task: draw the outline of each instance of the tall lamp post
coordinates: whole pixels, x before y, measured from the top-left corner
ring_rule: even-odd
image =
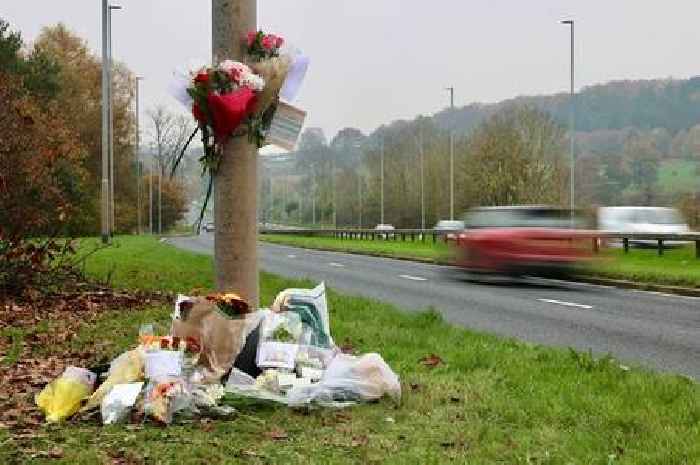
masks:
[[[450,154],[450,219],[454,221],[454,134],[453,121],[454,99],[454,86],[446,88],[450,94],[450,111],[449,132]]]
[[[108,88],[109,110],[108,114],[109,120],[109,177],[110,219],[110,231],[113,236],[115,229],[115,200],[114,189],[115,185],[114,164],[114,134],[113,125],[114,121],[113,110],[113,74],[112,31],[112,11],[123,9],[118,5],[108,5],[108,20],[107,24],[108,36],[108,61],[109,77]]]
[[[137,228],[138,234],[143,234],[142,225],[142,177],[143,179],[140,145],[140,133],[139,98],[140,100],[139,83],[144,78],[136,75],[135,98],[135,112],[136,134],[136,139],[135,156],[137,163]]]
[[[420,126],[418,129],[418,136],[416,137],[419,151],[420,163],[420,182],[421,224],[421,229],[425,231],[425,208],[424,185],[424,150],[422,129]]]
[[[382,135],[380,150],[380,165],[381,178],[380,176],[381,182],[381,197],[380,224],[385,224],[384,221],[384,154],[385,148],[384,139]]]
[[[575,105],[574,82],[574,20],[563,20],[559,23],[570,26],[570,37],[571,43],[570,60],[570,200],[571,218],[573,223],[575,204],[575,119]]]
[[[112,206],[111,199],[112,195],[111,182],[112,177],[111,172],[112,139],[111,134],[111,118],[112,114],[111,105],[112,70],[111,49],[111,10],[121,8],[121,7],[109,4],[109,0],[102,0],[102,121],[101,149],[102,153],[101,194],[101,234],[103,243],[107,243],[111,234],[112,226]]]

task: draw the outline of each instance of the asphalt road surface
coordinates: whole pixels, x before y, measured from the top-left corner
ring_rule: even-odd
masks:
[[[323,281],[336,290],[390,302],[406,310],[413,311],[434,307],[451,323],[483,331],[548,345],[589,349],[598,354],[610,353],[620,360],[666,371],[685,374],[700,380],[700,298],[686,297],[649,292],[619,289],[605,286],[540,279],[508,280],[482,283],[466,282],[455,278],[453,268],[389,259],[311,250],[261,243],[259,250],[259,263],[263,270],[291,278],[308,278],[318,282]],[[197,237],[172,238],[170,242],[179,247],[201,253],[213,254],[213,234],[203,234]]]

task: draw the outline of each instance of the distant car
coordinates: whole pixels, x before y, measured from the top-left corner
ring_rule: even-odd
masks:
[[[616,207],[601,207],[598,211],[598,226],[600,230],[627,233],[656,233],[660,234],[673,233],[686,233],[690,230],[688,225],[677,210],[673,208],[657,207],[639,207],[620,206]],[[641,245],[657,245],[655,240],[630,240],[630,243]],[[681,245],[686,243],[681,241],[664,241],[664,245]]]
[[[437,232],[448,232],[445,235],[446,239],[451,240],[457,239],[456,232],[464,230],[465,226],[464,221],[458,220],[440,220],[433,229]]]
[[[390,224],[378,224],[374,229],[376,231],[384,233],[384,237],[392,237],[395,235],[390,231],[396,230],[394,226]]]
[[[211,232],[215,231],[215,226],[213,222],[207,222],[209,223],[205,223],[204,228],[203,228],[205,232]]]
[[[455,264],[465,270],[474,273],[486,273],[511,275],[566,276],[572,273],[580,262],[591,258],[590,241],[592,235],[577,229],[581,222],[573,218],[569,210],[545,206],[511,206],[509,207],[489,207],[473,209],[465,215],[465,230],[458,234],[453,246]]]
[[[460,220],[440,220],[436,225],[433,230],[440,231],[457,231],[465,229],[465,222]]]

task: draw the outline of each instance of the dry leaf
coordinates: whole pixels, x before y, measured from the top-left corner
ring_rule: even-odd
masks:
[[[431,368],[433,368],[441,364],[443,364],[443,361],[440,356],[439,356],[435,354],[430,354],[420,359],[420,362],[425,366]]]
[[[281,429],[274,429],[263,434],[269,439],[274,440],[285,440],[289,438],[287,432]]]

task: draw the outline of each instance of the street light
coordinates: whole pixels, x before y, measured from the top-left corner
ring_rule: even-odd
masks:
[[[145,78],[136,75],[135,104],[136,107],[135,112],[136,134],[136,145],[135,149],[136,153],[137,169],[137,225],[138,234],[142,234],[142,166],[140,152],[140,134],[139,101],[140,96],[139,87],[139,82]]]
[[[450,153],[450,219],[454,221],[454,133],[453,122],[454,100],[454,86],[444,89],[450,91],[450,118],[449,125]]]
[[[110,230],[113,236],[115,229],[115,202],[114,189],[115,185],[114,166],[114,155],[113,104],[113,75],[112,77],[113,67],[112,40],[112,11],[123,9],[118,5],[108,5],[109,15],[107,27],[108,31],[108,56],[109,78],[109,88],[108,92],[109,104],[109,152],[110,192]]]
[[[575,197],[575,186],[574,182],[575,172],[575,115],[574,73],[574,20],[563,20],[559,23],[570,26],[571,49],[570,56],[570,142],[570,198],[571,218],[572,224],[574,219]]]
[[[381,163],[381,169],[380,167],[381,175],[381,207],[380,224],[385,225],[384,218],[384,152],[385,146],[384,142],[384,138],[382,135],[381,144],[380,157]]]
[[[101,191],[101,234],[103,243],[107,243],[111,234],[113,222],[112,204],[113,188],[111,184],[113,167],[111,163],[112,151],[112,138],[111,134],[112,126],[111,91],[112,93],[111,76],[111,9],[121,9],[121,6],[110,5],[108,0],[102,0],[102,137],[102,168]]]
[[[418,145],[420,160],[420,186],[421,208],[421,229],[425,231],[425,218],[424,177],[424,150],[422,128],[420,125],[418,128],[418,134],[416,137],[416,141]]]

